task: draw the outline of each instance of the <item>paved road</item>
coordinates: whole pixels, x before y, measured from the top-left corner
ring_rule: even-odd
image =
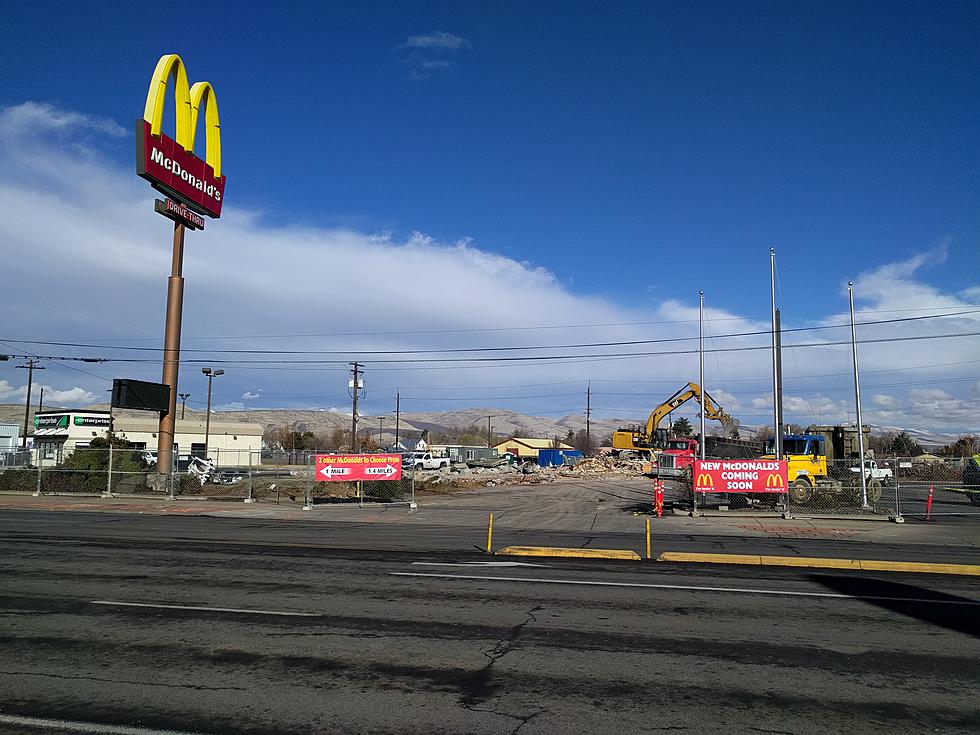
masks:
[[[60,720],[126,726],[126,732],[375,733],[508,733],[704,731],[817,733],[850,732],[975,732],[979,724],[980,590],[973,578],[806,573],[774,569],[700,569],[638,563],[526,560],[541,566],[493,567],[476,551],[361,551],[373,538],[363,524],[304,524],[236,519],[149,517],[104,514],[8,512],[0,515],[0,730],[10,732],[71,732]]]

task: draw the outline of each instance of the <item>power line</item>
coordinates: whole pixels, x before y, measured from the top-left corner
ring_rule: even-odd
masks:
[[[577,349],[671,343],[696,340],[698,337],[674,337],[656,339],[582,343],[558,345],[537,345],[399,350],[360,350],[356,349],[334,350],[226,349],[183,349],[183,353],[236,354],[323,355],[400,355],[423,354],[447,354],[469,352],[487,352],[522,351],[548,349]],[[132,351],[159,352],[160,348],[150,347],[106,345],[102,344],[37,340],[23,340],[4,338],[6,342],[21,344]],[[980,308],[962,311],[857,323],[856,326],[869,326],[946,318],[976,313],[980,313]],[[816,331],[829,329],[850,328],[846,323],[784,329],[782,333]],[[767,330],[716,335],[716,339],[757,336],[770,334]]]
[[[454,363],[456,367],[446,369],[475,368],[484,367],[491,363],[519,363],[530,364],[538,360],[542,366],[560,361],[568,364],[578,362],[596,362],[647,357],[697,354],[697,349],[638,352],[604,353],[580,355],[542,355],[499,357],[417,358],[383,359],[372,360],[372,365]],[[184,360],[184,364],[220,364],[258,369],[267,365],[281,369],[285,365],[305,365],[309,366],[344,365],[344,361],[307,359],[297,360],[249,360],[193,358]],[[930,335],[920,335],[856,340],[860,344],[872,344],[947,339],[980,336],[980,332],[968,332]],[[148,358],[102,357],[97,358],[73,356],[41,355],[37,359],[107,363],[160,364],[161,360]],[[821,348],[850,345],[850,340],[785,344],[782,349]],[[746,352],[772,349],[769,345],[705,349],[705,353],[722,352]],[[475,365],[459,365],[459,363],[480,363]],[[10,355],[16,358],[28,355]]]

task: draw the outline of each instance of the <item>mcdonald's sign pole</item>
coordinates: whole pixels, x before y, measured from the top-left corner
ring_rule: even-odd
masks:
[[[172,469],[179,368],[179,360],[184,280],[182,272],[185,230],[204,228],[203,214],[213,218],[220,217],[226,180],[221,170],[220,124],[216,96],[209,82],[198,82],[190,87],[183,62],[177,54],[166,54],[159,59],[150,82],[143,117],[136,121],[136,172],[166,197],[165,201],[156,200],[154,210],[174,221],[172,267],[168,283],[162,380],[170,389],[168,410],[160,416],[156,465],[158,474],[169,475]],[[161,132],[166,90],[173,82],[176,140]],[[193,154],[199,111],[204,106],[206,135],[204,160]]]

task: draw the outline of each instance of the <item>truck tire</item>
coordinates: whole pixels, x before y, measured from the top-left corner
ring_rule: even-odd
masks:
[[[811,501],[813,497],[813,486],[808,477],[798,477],[789,488],[789,495],[792,502],[801,505],[805,505]]]

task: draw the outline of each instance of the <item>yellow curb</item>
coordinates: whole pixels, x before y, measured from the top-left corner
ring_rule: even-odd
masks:
[[[493,553],[500,555],[576,558],[594,558],[628,560],[640,560],[640,556],[636,552],[627,550],[549,547],[509,546]]]
[[[748,565],[777,566],[834,569],[945,574],[971,576],[980,576],[980,565],[881,561],[828,558],[767,556],[755,555],[673,552],[664,552],[657,558],[658,562],[687,562]]]

